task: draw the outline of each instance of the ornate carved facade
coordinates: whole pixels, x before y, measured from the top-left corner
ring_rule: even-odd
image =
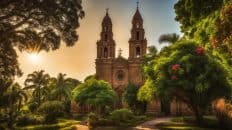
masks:
[[[121,56],[121,51],[120,49],[119,54],[116,58],[115,55],[115,50],[116,44],[113,38],[113,34],[112,27],[113,25],[107,9],[106,15],[103,20],[102,23],[102,30],[99,41],[97,41],[97,49],[96,70],[96,75],[98,79],[104,80],[110,83],[115,91],[116,91],[119,97],[121,97],[121,95],[126,85],[130,82],[138,86],[142,85],[144,81],[141,72],[141,57],[145,54],[146,54],[147,45],[147,41],[145,38],[145,32],[143,26],[143,20],[138,8],[137,9],[135,14],[134,14],[132,22],[131,37],[129,40],[129,57],[125,58]]]

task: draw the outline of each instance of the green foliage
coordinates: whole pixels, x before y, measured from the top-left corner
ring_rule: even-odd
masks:
[[[17,46],[21,50],[33,51],[37,51],[46,50],[46,51],[58,49],[62,40],[65,43],[69,46],[72,46],[77,41],[78,37],[75,30],[79,27],[79,18],[82,18],[84,15],[81,4],[81,1],[77,1],[73,0],[65,1],[61,0],[55,1],[39,1],[41,0],[27,1],[27,2],[20,0],[2,0],[0,3],[1,7],[0,14],[0,44],[3,41],[9,41],[9,44]]]
[[[139,88],[139,87],[134,85],[131,83],[129,83],[126,88],[123,94],[123,98],[124,100],[129,106],[136,114],[141,114],[145,113],[146,109],[146,102],[140,101],[137,99],[137,95]]]
[[[197,119],[201,120],[203,114],[206,109],[211,103],[214,100],[221,97],[227,97],[231,95],[231,76],[232,72],[226,61],[220,54],[216,53],[212,54],[199,45],[194,42],[190,41],[182,41],[169,47],[170,51],[164,55],[161,52],[160,56],[153,61],[154,63],[151,68],[145,71],[148,78],[148,82],[150,86],[146,88],[153,88],[153,92],[160,97],[166,97],[175,96],[180,100],[186,103],[195,114]],[[144,90],[143,86],[140,90]]]
[[[25,88],[23,89],[28,90],[32,90],[32,100],[36,102],[36,104],[37,102],[39,107],[41,103],[41,102],[47,98],[48,91],[49,91],[47,86],[49,81],[50,77],[48,74],[44,74],[44,71],[42,70],[40,71],[36,71],[28,75],[26,80],[25,81]]]
[[[28,107],[31,112],[34,113],[37,109],[39,106],[37,102],[30,102],[29,104],[28,102]]]
[[[112,111],[109,116],[106,116],[102,117],[99,115],[95,113],[90,113],[88,116],[88,124],[90,128],[94,128],[96,127],[100,129],[102,125],[104,127],[109,126],[113,127],[111,126],[121,127],[126,128],[124,127],[134,126],[143,122],[148,119],[147,118],[146,116],[135,116],[130,110],[126,109],[120,109],[116,110]]]
[[[153,85],[152,80],[147,79],[145,82],[145,83],[139,90],[137,95],[138,99],[138,100],[143,101],[147,101],[149,102],[153,100],[155,96],[156,92],[155,93],[156,89],[156,88],[153,87]]]
[[[67,75],[59,73],[57,77],[58,78],[55,78],[53,83],[52,85],[52,89],[51,94],[54,100],[55,99],[61,101],[68,101],[71,97],[71,88],[72,83],[68,81],[65,77]]]
[[[47,101],[42,104],[41,105],[38,109],[38,112],[42,114],[45,118],[45,123],[57,122],[56,121],[56,119],[63,114],[64,110],[64,106],[63,106],[62,102],[58,101]]]
[[[134,116],[133,112],[127,109],[117,109],[119,110],[114,110],[110,115],[111,119],[116,123],[125,122],[132,120],[134,117]]]
[[[173,44],[179,40],[180,36],[178,34],[174,33],[170,34],[164,34],[159,37],[159,43],[166,43]]]
[[[176,20],[181,23],[181,31],[185,33],[185,35],[190,36],[197,30],[194,25],[202,19],[208,16],[213,13],[217,10],[221,8],[223,4],[223,0],[180,0],[175,4],[174,8],[176,13]]]
[[[180,0],[175,4],[176,20],[181,23],[181,29],[184,34],[185,34],[184,37],[190,38],[195,40],[202,44],[206,47],[211,49],[213,48],[219,51],[226,56],[229,55],[227,59],[230,63],[231,65],[231,59],[230,57],[232,53],[231,48],[232,48],[231,27],[232,14],[231,13],[232,8],[232,4],[231,0]]]
[[[13,78],[16,76],[20,76],[22,75],[17,58],[16,47],[21,51],[35,52],[39,52],[43,50],[47,51],[51,50],[55,50],[59,48],[62,40],[68,46],[73,46],[76,41],[78,40],[77,29],[79,25],[80,18],[84,18],[84,13],[82,8],[81,1],[71,0],[67,1],[63,0],[53,1],[47,1],[35,0],[31,1],[17,0],[1,0],[0,3],[0,59],[5,59],[0,61],[0,79]]]
[[[11,129],[13,128],[13,124],[14,124],[24,102],[27,101],[27,95],[23,89],[21,89],[21,86],[17,83],[13,84],[13,82],[9,82],[6,87],[7,87],[6,91],[3,94],[1,98],[1,99],[3,102],[1,104],[2,109],[0,109],[3,115],[0,116],[4,117],[1,119],[4,121],[6,121],[8,128]]]
[[[96,74],[92,75],[90,75],[85,78],[84,81],[85,82],[88,80],[92,79],[96,79]]]
[[[114,104],[116,100],[117,97],[116,94],[109,84],[101,80],[91,79],[89,81],[88,79],[85,83],[81,84],[74,89],[73,92],[73,97],[77,104],[81,106],[82,105],[89,105],[95,109],[96,111],[96,108],[100,108],[104,109],[106,106],[110,106]]]
[[[88,116],[88,120],[87,118],[88,122],[88,126],[91,127],[95,127],[99,121],[100,118],[99,115],[98,115],[95,113],[89,113]]]
[[[25,114],[20,116],[17,118],[17,126],[21,126],[32,125],[40,124],[44,123],[44,118],[40,116],[29,114]]]
[[[36,125],[32,125],[24,127],[16,127],[16,130],[76,130],[71,128],[73,128],[79,123],[78,121],[70,120],[62,120],[55,124],[50,124]]]

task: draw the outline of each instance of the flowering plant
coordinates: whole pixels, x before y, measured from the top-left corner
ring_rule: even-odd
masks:
[[[197,50],[195,50],[198,55],[204,55],[205,53],[205,49],[202,47],[200,46],[195,49]]]
[[[180,64],[174,64],[173,66],[172,64],[172,69],[173,71],[177,71],[180,67]]]

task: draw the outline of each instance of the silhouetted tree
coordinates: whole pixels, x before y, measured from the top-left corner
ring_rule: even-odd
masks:
[[[164,34],[159,37],[159,43],[166,43],[173,44],[178,41],[180,37],[179,36],[178,34],[174,33],[170,34]]]
[[[79,19],[84,17],[84,13],[81,4],[81,0],[1,0],[0,3],[0,78],[7,76],[21,75],[17,59],[17,55],[14,47],[15,47],[22,51],[34,52],[38,52],[43,50],[47,51],[51,50],[55,50],[59,48],[62,40],[67,46],[73,46],[78,39],[77,30],[76,30],[79,26]]]
[[[32,89],[33,91],[32,93],[33,97],[32,97],[37,104],[38,102],[38,106],[40,106],[42,98],[42,96],[46,95],[48,91],[47,84],[48,86],[48,82],[50,78],[51,77],[47,74],[44,74],[44,71],[42,70],[40,71],[36,71],[28,75],[26,80],[25,81],[25,88],[24,88],[25,90]]]
[[[7,91],[3,94],[2,98],[4,103],[2,103],[3,113],[4,117],[7,122],[8,127],[11,129],[13,128],[13,125],[17,117],[22,106],[23,101],[27,101],[27,95],[26,93],[21,87],[18,83],[9,82]]]

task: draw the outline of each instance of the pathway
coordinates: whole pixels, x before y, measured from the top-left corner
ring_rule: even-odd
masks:
[[[160,123],[168,122],[172,119],[170,118],[166,118],[168,117],[164,118],[157,118],[153,120],[145,122],[144,123],[139,125],[135,127],[134,126],[134,130],[160,130],[155,126]]]

